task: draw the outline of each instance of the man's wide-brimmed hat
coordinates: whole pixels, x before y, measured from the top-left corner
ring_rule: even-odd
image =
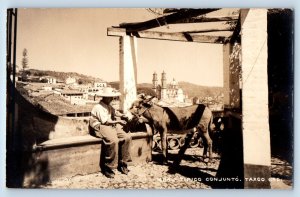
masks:
[[[105,97],[117,97],[121,95],[121,93],[114,89],[110,87],[106,87],[102,89],[102,92],[101,90],[95,94],[98,96]]]

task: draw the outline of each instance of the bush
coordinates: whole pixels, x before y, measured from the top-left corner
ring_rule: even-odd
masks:
[[[155,92],[152,88],[144,87],[138,87],[137,90],[137,94],[145,93],[143,94],[147,95],[152,96],[157,96]]]

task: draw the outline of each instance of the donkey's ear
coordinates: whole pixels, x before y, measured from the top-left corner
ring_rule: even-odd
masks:
[[[137,95],[137,99],[142,100],[146,99],[145,98],[145,94],[143,93]]]
[[[152,101],[157,97],[155,96],[153,96],[149,99]]]
[[[149,105],[150,106],[152,106],[154,103],[154,101],[153,101],[155,97],[156,96],[153,96],[149,97],[143,102]]]
[[[152,96],[148,95],[144,97],[146,102],[153,100],[155,97],[156,96]]]

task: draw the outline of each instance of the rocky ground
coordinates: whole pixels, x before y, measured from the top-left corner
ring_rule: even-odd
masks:
[[[115,171],[116,175],[114,179],[110,179],[101,174],[101,172],[87,175],[78,175],[73,177],[56,180],[46,185],[43,185],[42,188],[54,188],[75,189],[73,188],[82,189],[98,189],[102,188],[109,189],[167,189],[180,189],[178,188],[186,189],[193,188],[210,189],[214,188],[214,184],[210,182],[216,175],[220,160],[218,155],[214,153],[214,160],[210,163],[205,163],[200,155],[201,155],[202,151],[201,149],[188,149],[185,158],[181,163],[181,170],[176,172],[170,171],[169,167],[165,165],[160,165],[155,162],[146,163],[133,166],[134,165],[129,166],[130,173],[128,175],[124,175],[117,171]],[[272,177],[277,181],[272,181],[271,184],[272,188],[281,189],[287,189],[291,188],[292,182],[291,178],[292,176],[292,167],[286,162],[277,158],[272,158]],[[159,155],[154,155],[155,157]]]
[[[272,177],[274,181],[271,182],[271,187],[275,189],[291,189],[293,184],[293,169],[290,163],[282,159],[278,158],[272,157],[271,162],[271,177]]]

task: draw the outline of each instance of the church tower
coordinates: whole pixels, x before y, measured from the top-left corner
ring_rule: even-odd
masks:
[[[163,99],[167,98],[167,82],[166,75],[165,71],[163,71],[161,79],[161,99]]]
[[[153,85],[152,89],[157,93],[157,88],[158,84],[157,73],[155,72],[153,73],[153,77],[152,81]]]
[[[166,89],[167,87],[167,82],[166,75],[165,71],[163,71],[161,80],[162,86],[162,88]]]

